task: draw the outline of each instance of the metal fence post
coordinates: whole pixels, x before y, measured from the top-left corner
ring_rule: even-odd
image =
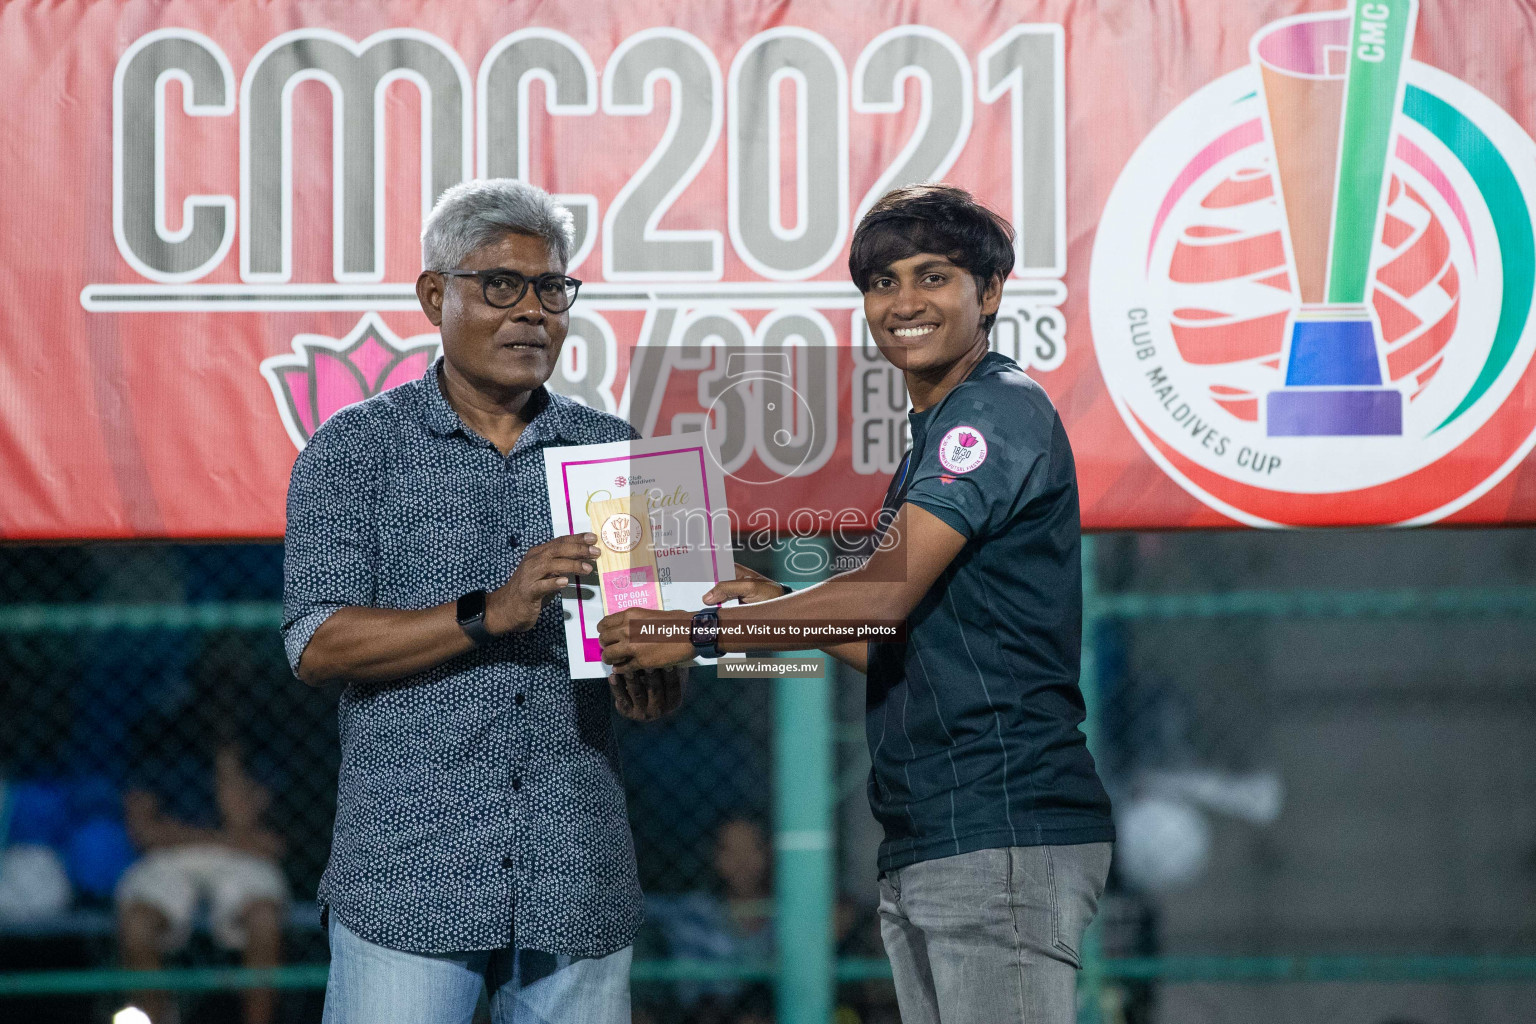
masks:
[[[1087,715],[1082,727],[1095,760],[1102,763],[1098,746],[1099,706],[1101,696],[1097,644],[1098,627],[1104,614],[1098,591],[1095,538],[1086,534],[1081,537],[1082,592],[1083,610],[1080,684]],[[1079,980],[1078,1024],[1098,1024],[1102,1020],[1103,966],[1100,918],[1096,917],[1084,937]]]
[[[779,968],[776,985],[776,1018],[779,1024],[828,1024],[832,1016],[834,989],[833,907],[834,903],[833,829],[834,783],[832,690],[829,670],[819,678],[786,678],[775,680],[774,777],[775,918]],[[775,578],[786,581],[805,578],[791,563],[793,551],[808,552],[804,538],[775,550]]]

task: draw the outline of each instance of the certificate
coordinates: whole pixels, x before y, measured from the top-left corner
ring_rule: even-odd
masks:
[[[578,579],[561,593],[569,664],[572,678],[604,678],[610,669],[602,662],[596,623],[607,614],[633,607],[694,611],[704,607],[703,596],[719,581],[734,578],[734,559],[722,472],[706,448],[704,434],[698,432],[640,440],[544,449],[553,537],[589,532],[599,536],[595,573]]]

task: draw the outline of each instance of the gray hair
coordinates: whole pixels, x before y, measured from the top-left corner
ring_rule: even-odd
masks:
[[[465,180],[445,190],[425,220],[421,236],[423,268],[430,270],[456,269],[475,249],[496,242],[509,231],[545,238],[552,258],[563,268],[568,265],[574,241],[574,219],[572,213],[541,188],[514,178]]]

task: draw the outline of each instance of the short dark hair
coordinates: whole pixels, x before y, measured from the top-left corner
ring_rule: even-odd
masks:
[[[1008,278],[1014,264],[1014,230],[1005,218],[976,201],[968,191],[948,184],[926,183],[904,186],[888,192],[873,205],[856,227],[850,249],[849,269],[852,280],[861,292],[867,292],[872,276],[896,262],[921,253],[938,254],[974,275],[979,296],[994,277]],[[982,330],[989,333],[996,319],[993,313],[982,318]]]

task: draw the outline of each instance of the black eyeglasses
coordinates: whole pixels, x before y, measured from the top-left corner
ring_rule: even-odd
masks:
[[[457,270],[440,270],[435,272],[448,276],[479,279],[484,300],[488,305],[498,308],[511,308],[521,301],[532,282],[536,297],[543,308],[550,313],[563,313],[574,304],[582,281],[560,274],[548,273],[529,278],[518,272],[501,268],[477,271]]]

